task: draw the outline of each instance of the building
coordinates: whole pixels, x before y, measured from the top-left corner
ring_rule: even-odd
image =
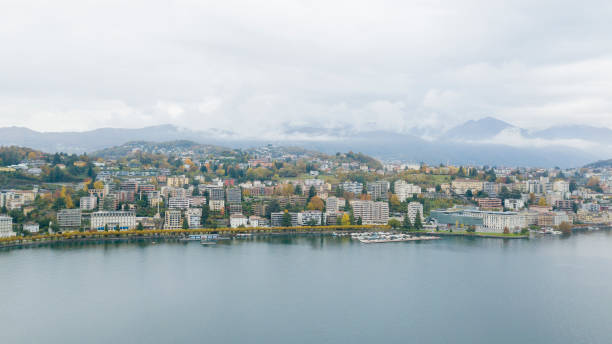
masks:
[[[537,225],[543,227],[548,227],[557,226],[564,222],[570,222],[568,215],[564,212],[545,212],[538,215]]]
[[[25,223],[23,226],[23,230],[32,233],[38,233],[39,231],[39,224],[34,222],[28,222],[30,223]]]
[[[515,212],[489,211],[484,211],[473,208],[464,208],[459,207],[446,210],[431,210],[431,218],[435,220],[439,225],[452,229],[466,229],[469,227],[475,227],[476,231],[487,233],[503,233],[506,228],[511,232],[516,232],[525,227],[524,219]]]
[[[242,204],[240,203],[235,203],[233,202],[228,204],[229,213],[231,214],[235,214],[242,213]]]
[[[182,226],[182,215],[180,210],[168,210],[165,212],[165,216],[164,229],[180,229]]]
[[[342,183],[338,185],[338,186],[346,192],[349,192],[355,194],[361,194],[363,189],[363,184],[358,182],[357,182],[346,181]]]
[[[97,198],[94,196],[89,196],[85,197],[81,197],[79,202],[81,211],[82,210],[89,211],[94,210],[97,206]]]
[[[243,227],[247,227],[248,223],[248,218],[242,214],[231,214],[230,217],[230,227],[233,228]]]
[[[321,211],[317,210],[308,210],[310,211],[299,212],[297,218],[297,224],[300,226],[317,225],[321,225],[325,223],[325,215]]]
[[[212,211],[223,211],[225,207],[225,203],[224,200],[210,200],[209,203],[209,209]]]
[[[231,187],[233,188],[228,188],[226,191],[226,197],[227,201],[229,204],[234,203],[241,203],[241,195],[242,193],[240,187]]]
[[[574,202],[571,200],[557,200],[556,202],[555,200],[554,206],[557,210],[568,211],[573,211],[573,206]]]
[[[16,234],[13,230],[12,217],[1,215],[0,216],[0,238],[4,238],[9,237],[16,236]]]
[[[188,227],[191,229],[196,228],[200,228],[201,226],[202,209],[200,208],[188,208],[185,215],[188,223]]]
[[[502,203],[501,199],[497,198],[477,198],[476,200],[480,209],[487,210],[502,209]]]
[[[189,184],[189,178],[183,175],[181,176],[175,176],[167,177],[167,186],[177,188],[181,188],[185,185]]]
[[[452,181],[451,186],[455,193],[457,194],[464,195],[469,189],[474,194],[479,191],[483,191],[483,184],[481,181],[469,179],[456,179]]]
[[[407,206],[407,215],[410,220],[411,223],[414,224],[418,214],[420,217],[421,223],[424,223],[423,210],[423,205],[419,202],[410,202]]]
[[[64,230],[72,229],[75,230],[80,228],[81,224],[81,209],[63,209],[57,212],[57,222],[60,228]]]
[[[415,194],[417,195],[421,193],[421,187],[413,184],[408,183],[403,180],[398,180],[394,182],[394,191],[398,198],[400,202],[404,202],[407,199],[412,198]]]
[[[327,198],[326,203],[326,214],[330,214],[334,216],[340,211],[340,209],[345,207],[346,203],[345,199],[332,196]]]
[[[258,216],[250,216],[249,219],[249,226],[252,227],[266,227],[269,225],[269,221],[266,219],[262,217]]]
[[[383,181],[367,182],[367,192],[371,197],[371,199],[375,201],[380,200],[388,200],[387,194],[389,190],[390,185],[388,181],[381,180]]]
[[[168,207],[171,209],[186,209],[190,207],[190,202],[189,198],[177,197],[170,197],[168,203]]]
[[[209,200],[214,201],[212,200],[216,201],[221,200],[221,201],[225,200],[225,193],[223,188],[219,186],[207,186],[205,190],[207,191],[209,196]]]
[[[483,182],[483,189],[482,191],[488,195],[490,197],[495,198],[497,197],[499,192],[500,192],[500,184],[492,182]]]
[[[350,202],[353,211],[353,215],[355,219],[361,219],[362,224],[387,224],[389,219],[389,211],[387,202],[379,202],[359,200],[354,200]]]
[[[136,228],[136,219],[135,212],[131,211],[99,211],[91,214],[90,227],[93,230],[117,229],[122,230],[127,230]]]
[[[298,215],[297,213],[289,212],[288,213],[282,212],[274,212],[276,213],[271,213],[271,226],[274,227],[284,227],[283,221],[286,213],[291,217],[291,226],[297,226],[298,222]]]
[[[505,199],[504,202],[504,207],[512,211],[518,211],[523,208],[524,208],[524,201],[521,199]]]

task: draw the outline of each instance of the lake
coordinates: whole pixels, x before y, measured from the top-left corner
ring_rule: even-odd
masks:
[[[363,244],[345,237],[317,236],[279,236],[229,240],[214,246],[203,246],[196,242],[164,242],[52,244],[48,246],[0,251],[0,342],[5,343],[425,343],[612,343],[612,232],[579,233],[568,238],[549,237],[526,240],[512,240],[448,237],[436,241],[375,244]]]

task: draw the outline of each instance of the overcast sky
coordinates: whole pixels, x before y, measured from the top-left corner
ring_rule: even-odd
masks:
[[[18,125],[44,131],[84,130],[102,127],[137,127],[168,123],[196,129],[218,128],[243,133],[300,125],[338,127],[350,124],[359,129],[388,129],[407,132],[419,126],[443,129],[470,119],[492,116],[526,128],[542,128],[553,124],[584,123],[612,128],[612,1],[493,1],[489,0],[363,1],[274,1],[135,1],[53,1],[3,0],[0,13],[0,126]]]

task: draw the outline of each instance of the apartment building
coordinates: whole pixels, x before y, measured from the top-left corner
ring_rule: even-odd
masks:
[[[182,226],[182,214],[180,210],[168,210],[165,212],[165,216],[164,229],[180,229]]]
[[[59,226],[62,230],[67,230],[71,229],[74,230],[78,230],[81,225],[81,209],[63,209],[57,212],[57,222]]]
[[[89,211],[94,210],[97,206],[97,198],[94,196],[88,196],[84,197],[81,197],[79,201],[80,209],[82,210]]]
[[[350,202],[353,211],[354,219],[361,219],[362,224],[387,224],[389,217],[389,210],[387,202],[381,202],[358,200],[354,200]]]
[[[410,202],[407,206],[407,215],[410,220],[411,223],[414,224],[418,215],[419,216],[422,224],[424,222],[423,211],[423,205],[419,202]]]
[[[9,237],[16,236],[16,234],[13,230],[13,228],[12,217],[1,215],[0,216],[0,238],[4,238]]]
[[[417,195],[422,192],[421,187],[407,182],[403,180],[398,180],[394,182],[394,191],[400,202],[403,202],[412,197],[416,194]]]
[[[99,211],[91,214],[90,227],[93,230],[116,229],[125,230],[134,229],[136,226],[136,219],[135,212],[131,211]]]

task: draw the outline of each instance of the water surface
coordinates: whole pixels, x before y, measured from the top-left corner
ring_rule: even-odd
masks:
[[[0,251],[0,343],[192,343],[491,343],[612,343],[612,236],[608,231],[575,235],[566,239],[507,240],[471,238],[447,238],[437,241],[417,243],[361,244],[346,238],[304,236],[237,239],[211,247],[203,247],[198,242],[66,244]]]

